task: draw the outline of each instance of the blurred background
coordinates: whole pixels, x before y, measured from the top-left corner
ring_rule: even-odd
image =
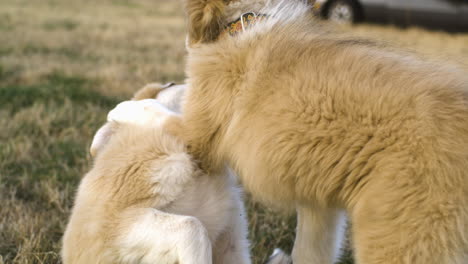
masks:
[[[105,120],[108,111],[120,101],[128,99],[137,89],[150,82],[184,82],[185,38],[184,19],[180,0],[0,0],[0,263],[60,263],[59,252],[60,240],[69,214],[77,184],[92,164],[88,149],[94,133]],[[468,71],[468,34],[462,31],[468,27],[467,0],[375,0],[366,2],[355,0],[324,1],[315,3],[316,16],[343,24],[337,29],[359,36],[376,39],[404,49],[413,51],[429,58],[458,65]],[[290,252],[294,237],[295,219],[267,209],[247,196],[253,263],[263,263],[276,246]],[[339,263],[353,263],[348,253]]]
[[[318,0],[314,2],[314,11],[319,17],[343,24],[349,24],[359,22],[373,22],[390,23],[402,26],[409,26],[414,25],[423,26],[434,29],[441,29],[454,32],[459,31],[468,31],[468,0],[364,0]]]

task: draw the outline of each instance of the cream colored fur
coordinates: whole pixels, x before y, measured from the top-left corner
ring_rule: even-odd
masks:
[[[182,99],[186,89],[186,85],[172,85],[170,84],[162,85],[158,83],[152,83],[147,85],[138,91],[136,93],[132,99],[135,100],[141,100],[151,98],[156,98],[162,104],[171,110],[177,113],[181,113],[181,107]],[[107,143],[114,131],[116,131],[118,127],[118,124],[114,122],[108,122],[100,128],[96,133],[91,144],[90,151],[91,155],[94,156],[97,154],[97,150],[103,147]],[[169,86],[171,88],[166,90],[165,86]]]
[[[298,229],[293,254],[294,264],[330,263],[334,260],[333,247],[340,208],[347,210],[352,223],[356,261],[360,264],[467,264],[468,260],[468,83],[466,73],[444,64],[425,61],[416,55],[386,47],[370,41],[332,33],[310,17],[307,7],[302,2],[290,0],[264,10],[243,10],[269,14],[269,18],[234,37],[216,37],[226,23],[227,0],[185,0],[188,19],[188,93],[183,106],[184,117],[171,119],[167,128],[179,135],[189,146],[190,152],[201,161],[201,167],[214,173],[222,170],[226,161],[236,171],[245,187],[256,197],[269,203],[287,208],[295,207],[298,212]]]
[[[199,169],[191,156],[187,154],[185,145],[177,138],[166,132],[165,123],[168,117],[178,115],[161,104],[166,104],[177,110],[184,88],[179,86],[171,88],[161,93],[157,100],[145,100],[139,101],[141,107],[132,108],[135,101],[122,103],[109,114],[109,123],[103,127],[105,136],[95,138],[92,149],[95,159],[93,168],[83,179],[79,187],[71,217],[64,236],[62,255],[64,264],[110,263],[207,264],[211,263],[226,264],[250,263],[245,215],[240,192],[231,174],[225,171],[216,174],[206,174]],[[154,97],[162,88],[157,85],[151,85],[136,94],[135,99],[142,99],[147,96]]]

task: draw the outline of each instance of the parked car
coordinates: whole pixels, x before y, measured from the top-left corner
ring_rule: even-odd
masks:
[[[364,20],[368,21],[387,22],[405,26],[412,25],[419,25],[434,28],[441,28],[468,31],[468,0],[316,0],[314,4],[314,10],[320,17],[341,23],[352,23]]]

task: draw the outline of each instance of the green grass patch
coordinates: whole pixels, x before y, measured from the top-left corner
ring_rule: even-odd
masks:
[[[60,263],[59,256],[60,241],[72,203],[74,192],[82,176],[89,168],[91,164],[88,148],[94,132],[104,123],[107,112],[123,99],[104,96],[93,89],[97,81],[75,76],[68,76],[58,72],[45,75],[39,83],[31,85],[17,84],[0,85],[0,168],[0,198],[2,202],[0,224],[0,263]]]
[[[129,0],[112,0],[112,3],[117,6],[121,6],[129,8],[135,8],[139,7],[138,2]]]
[[[42,25],[44,29],[52,31],[55,30],[64,30],[71,31],[75,29],[79,26],[79,23],[76,21],[69,19],[57,19],[55,20],[49,20],[43,23],[43,25]]]
[[[0,86],[0,113],[2,129],[0,133],[0,168],[2,172],[1,183],[11,187],[18,187],[22,189],[20,198],[31,199],[35,198],[28,190],[35,184],[45,180],[50,181],[59,186],[65,184],[76,184],[80,176],[89,165],[88,148],[90,139],[99,126],[104,122],[107,111],[117,104],[123,98],[114,98],[102,95],[91,88],[97,82],[78,77],[67,76],[59,73],[54,73],[46,75],[42,83],[34,85],[12,85]]]
[[[273,253],[272,249],[272,245],[276,248],[280,248],[288,253],[292,251],[293,243],[295,237],[296,217],[292,216],[288,217],[276,211],[269,209],[257,202],[256,202],[249,196],[247,200],[247,210],[249,214],[249,237],[250,241],[253,241],[252,254],[255,258],[257,262],[255,263],[266,263],[270,254]]]
[[[14,113],[26,107],[30,107],[34,103],[48,103],[53,102],[58,103],[63,102],[67,99],[76,104],[83,104],[88,103],[109,108],[115,105],[121,99],[105,96],[100,94],[91,88],[96,83],[80,77],[68,76],[58,73],[51,73],[45,77],[42,83],[31,85],[13,85],[0,86],[0,109],[8,110]],[[3,68],[0,68],[0,76],[5,75]]]
[[[14,28],[14,24],[11,15],[7,13],[0,13],[0,30],[3,31],[12,31]]]
[[[80,47],[76,47],[72,45],[71,46],[51,47],[35,44],[31,42],[23,47],[20,53],[27,55],[39,55],[43,56],[52,55],[60,55],[65,57],[71,60],[78,60],[85,59],[95,61],[99,59],[93,54],[84,54],[82,49]],[[5,54],[10,51],[10,53],[12,49],[5,49]]]
[[[13,48],[9,47],[2,46],[1,48],[0,46],[0,56],[5,56],[11,54],[13,52]]]

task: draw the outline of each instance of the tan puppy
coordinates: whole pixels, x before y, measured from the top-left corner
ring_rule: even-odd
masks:
[[[227,264],[250,263],[245,215],[240,192],[231,176],[225,170],[216,175],[209,175],[202,172],[187,153],[184,144],[165,130],[166,118],[177,115],[159,103],[163,102],[177,110],[184,88],[179,86],[161,93],[160,101],[143,99],[144,107],[129,110],[128,103],[121,104],[109,114],[109,123],[101,129],[102,135],[97,134],[93,142],[91,150],[96,155],[94,167],[83,179],[80,185],[71,217],[64,236],[62,255],[64,263],[77,264],[104,263],[199,264],[210,263]],[[162,88],[157,85],[151,85],[136,94],[135,99],[155,96]]]
[[[201,166],[213,172],[222,171],[225,161],[234,168],[247,188],[260,199],[287,207],[296,207],[298,212],[298,231],[293,253],[294,264],[332,263],[337,209],[346,208],[352,221],[357,264],[467,264],[468,258],[468,81],[463,72],[453,68],[425,61],[413,55],[383,47],[370,41],[327,33],[309,16],[308,7],[299,1],[283,1],[280,5],[259,10],[243,10],[239,13],[253,11],[267,16],[234,36],[219,35],[229,20],[224,15],[230,7],[225,0],[186,0],[188,19],[188,90],[182,120],[173,118],[170,129],[181,136],[189,146],[191,153],[201,160]],[[235,8],[241,8],[244,1],[236,1]]]

